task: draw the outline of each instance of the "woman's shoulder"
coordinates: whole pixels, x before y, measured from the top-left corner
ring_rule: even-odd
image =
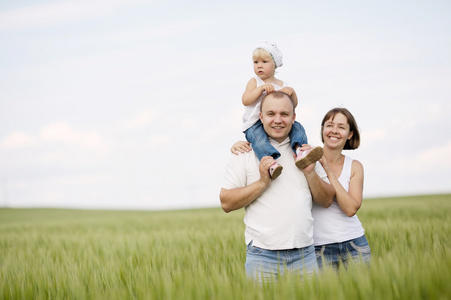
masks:
[[[353,173],[356,172],[363,172],[363,166],[361,162],[355,159],[352,159],[351,169]]]

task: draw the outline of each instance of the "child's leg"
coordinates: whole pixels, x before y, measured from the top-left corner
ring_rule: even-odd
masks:
[[[247,141],[251,143],[253,151],[254,151],[260,161],[264,156],[271,156],[275,159],[280,158],[280,153],[270,144],[269,139],[266,133],[260,120],[258,120],[254,125],[245,131],[245,136]]]
[[[289,134],[292,150],[296,153],[297,148],[303,145],[304,144],[308,144],[307,136],[304,128],[299,122],[295,121]]]
[[[314,163],[320,159],[323,155],[323,149],[320,147],[315,147],[309,150],[303,151],[299,150],[299,151],[296,150],[304,144],[308,144],[307,138],[304,127],[298,122],[294,122],[292,129],[290,133],[291,146],[296,155],[296,161],[295,163],[297,167],[303,169],[309,165],[309,164]]]
[[[258,158],[260,160],[265,156],[271,156],[275,159],[279,158],[281,154],[270,144],[269,139],[266,133],[260,120],[258,120],[253,126],[246,130],[245,135],[247,141],[251,143],[252,147]],[[273,180],[277,178],[281,174],[283,167],[274,162],[274,164],[270,167],[269,172],[270,175]]]

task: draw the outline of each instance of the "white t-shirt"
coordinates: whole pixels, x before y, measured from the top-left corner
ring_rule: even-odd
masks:
[[[243,125],[242,130],[245,131],[253,125],[259,120],[260,116],[260,110],[261,102],[263,98],[266,94],[266,92],[263,92],[258,99],[254,104],[248,106],[244,106],[244,112],[242,117]],[[254,77],[257,82],[257,87],[258,87],[265,84],[265,83],[260,77],[256,76]],[[273,83],[272,85],[274,86],[276,91],[281,89],[288,86],[287,85],[284,81],[283,86],[280,86]]]
[[[313,225],[314,227],[314,242],[315,246],[324,245],[334,243],[338,243],[358,238],[364,234],[364,230],[357,216],[348,217],[339,207],[335,199],[331,206],[327,208],[314,204],[313,205],[312,212],[314,219]],[[346,156],[345,159],[342,172],[338,180],[346,191],[349,191],[349,186],[351,174],[352,159]]]
[[[278,163],[283,166],[283,172],[277,179],[273,180],[268,188],[264,191],[262,195],[246,207],[244,221],[246,226],[245,235],[246,245],[253,241],[253,245],[264,249],[275,250],[301,248],[313,245],[313,220],[311,212],[312,204],[312,199],[307,180],[301,170],[296,168],[289,137],[280,144],[274,140],[270,138],[271,144],[281,153],[281,157],[277,159]],[[250,151],[244,154],[236,155],[232,154],[226,168],[225,179],[222,188],[231,189],[245,187],[259,180],[260,176],[259,169],[259,161],[254,152]],[[322,179],[327,181],[327,176],[321,165],[317,163],[315,170]]]

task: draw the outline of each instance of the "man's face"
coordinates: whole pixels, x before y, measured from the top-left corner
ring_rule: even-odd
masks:
[[[280,143],[284,141],[288,136],[293,124],[295,120],[295,115],[293,111],[293,106],[287,95],[282,98],[275,98],[269,94],[263,103],[262,110],[260,114],[260,118],[263,125],[264,129],[268,136]]]

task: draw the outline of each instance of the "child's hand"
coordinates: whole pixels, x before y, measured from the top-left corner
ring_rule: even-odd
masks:
[[[269,94],[275,91],[275,87],[271,84],[267,84],[269,83],[265,84],[261,86],[262,90],[262,92],[265,91],[267,95],[268,94]]]
[[[240,153],[245,153],[251,151],[252,149],[249,142],[245,141],[238,141],[233,145],[231,149],[230,149],[233,154],[237,155]]]
[[[290,95],[288,96],[292,96],[292,95],[294,91],[294,89],[290,87],[285,87],[280,90],[280,91],[285,93],[286,94]]]
[[[295,105],[295,108],[298,104],[298,99],[296,93],[294,89],[290,87],[285,87],[280,90],[281,91],[285,93],[291,97],[294,101]]]

